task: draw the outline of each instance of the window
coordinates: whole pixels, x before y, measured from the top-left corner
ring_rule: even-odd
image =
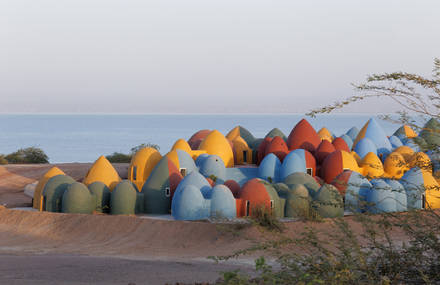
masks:
[[[137,166],[134,166],[132,169],[132,173],[133,181],[136,181],[137,179]]]
[[[273,209],[274,209],[274,200],[270,200],[270,208]]]
[[[171,188],[167,187],[165,189],[165,195],[166,197],[170,197],[170,193],[171,195],[170,190],[170,189]]]
[[[243,153],[243,162],[246,163],[247,163],[247,150],[244,150]]]
[[[425,195],[424,193],[422,196],[422,202],[421,200],[422,204],[421,206],[423,210],[424,209],[425,209],[426,200]]]
[[[187,169],[185,168],[180,168],[180,172],[183,177],[187,176],[186,175]]]
[[[250,201],[247,200],[246,202],[245,209],[245,216],[249,216],[250,212]]]
[[[306,171],[307,174],[311,176],[313,176],[313,168],[307,168]]]
[[[350,169],[348,168],[343,168],[343,171],[350,171]]]

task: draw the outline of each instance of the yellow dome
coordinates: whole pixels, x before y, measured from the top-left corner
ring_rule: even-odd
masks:
[[[369,178],[376,178],[381,177],[384,173],[384,169],[381,161],[377,155],[372,152],[368,152],[363,159],[361,163],[361,167],[363,168],[363,175],[368,177]]]
[[[385,160],[384,165],[385,176],[389,178],[391,178],[400,179],[403,175],[408,169],[407,164],[404,159],[402,155],[398,152],[391,152],[393,153],[389,154]]]
[[[138,188],[139,191],[141,191],[143,185],[148,178],[150,174],[162,157],[160,153],[156,149],[149,147],[143,148],[136,152],[136,153],[132,158],[128,171],[128,179],[134,183]]]
[[[360,163],[361,165],[362,159],[355,151],[351,151],[350,153],[356,161],[359,167]]]
[[[418,135],[410,126],[406,125],[403,126],[405,134],[408,138],[413,138],[418,136]]]
[[[240,137],[240,126],[238,126],[234,128],[226,135],[226,138],[230,140],[231,141],[233,141],[235,138]]]
[[[41,209],[42,205],[41,203],[42,193],[44,188],[48,180],[53,177],[57,175],[62,175],[66,174],[63,171],[56,167],[53,167],[45,173],[40,179],[37,185],[36,184],[33,200],[33,208],[40,210],[43,210]]]
[[[422,170],[423,179],[426,192],[425,191],[426,204],[432,209],[436,209],[440,208],[440,186],[436,180],[432,175],[430,172]]]
[[[409,163],[410,160],[414,153],[414,150],[411,148],[407,146],[400,146],[393,151],[401,154],[407,163]]]
[[[103,156],[100,156],[94,163],[87,173],[83,181],[84,185],[88,185],[94,182],[99,181],[106,185],[112,190],[121,180],[117,172],[110,162]]]
[[[188,142],[183,139],[178,139],[174,144],[171,150],[175,150],[179,149],[184,151],[191,155],[192,151],[192,150],[188,143]]]
[[[323,127],[324,128],[321,128],[318,132],[319,137],[323,140],[327,140],[327,141],[331,142],[333,141],[333,137],[331,133],[327,128]]]
[[[234,151],[234,160],[235,164],[251,164],[252,162],[252,149],[250,149],[248,145],[244,139],[240,137],[236,137],[232,142],[233,143]]]
[[[431,161],[429,157],[426,153],[420,152],[416,152],[418,153],[413,154],[409,161],[409,166],[410,168],[417,167],[421,168],[421,169],[429,172],[432,173],[432,165]]]
[[[178,154],[176,150],[173,150],[169,152],[164,156],[168,157],[168,159],[170,159],[177,168],[178,170],[180,167],[179,157]]]
[[[202,142],[199,147],[200,150],[205,150],[207,154],[214,155],[218,155],[223,161],[226,167],[234,167],[234,161],[233,152],[231,147],[227,139],[217,130],[212,130],[209,134]]]
[[[355,157],[352,154],[345,151],[341,151],[342,155],[342,164],[344,169],[351,170],[360,173],[362,173],[362,169],[360,169]]]

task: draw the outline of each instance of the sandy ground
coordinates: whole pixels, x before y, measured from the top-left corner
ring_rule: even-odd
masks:
[[[245,257],[218,265],[206,258],[209,256],[230,254],[237,250],[249,247],[255,242],[271,234],[250,226],[243,227],[239,230],[228,224],[217,224],[206,222],[177,221],[162,219],[141,218],[133,216],[88,215],[22,211],[0,207],[0,284],[160,284],[182,282],[214,282],[219,276],[218,272],[238,268],[250,272],[256,255]],[[26,184],[33,182],[52,166],[49,165],[16,165],[0,167],[0,203],[11,207],[26,206],[30,205],[31,199],[23,194],[23,189]],[[335,228],[330,219],[325,222],[286,222],[285,234],[291,237],[298,237],[308,226],[330,232]],[[60,168],[76,179],[81,179],[91,164],[60,164]],[[353,221],[352,217],[344,217],[346,221],[351,224],[355,232],[361,232],[360,226]],[[123,177],[128,165],[121,164],[116,167]],[[397,232],[393,234],[396,239],[405,239],[401,233]]]

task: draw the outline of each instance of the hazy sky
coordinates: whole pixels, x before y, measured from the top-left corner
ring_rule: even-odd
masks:
[[[169,112],[189,113],[226,112],[306,112],[312,108],[355,94],[350,83],[360,82],[369,74],[376,72],[409,71],[429,75],[434,57],[440,57],[440,1],[416,1],[392,0],[345,1],[245,0],[187,0],[127,1],[101,0],[0,0],[0,112],[138,113]],[[389,102],[370,101],[350,108],[345,111],[385,112],[393,109]]]

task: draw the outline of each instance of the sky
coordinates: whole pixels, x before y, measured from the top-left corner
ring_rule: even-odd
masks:
[[[155,1],[139,0],[74,0],[0,0],[0,113],[279,113],[303,113],[352,95],[358,95],[350,83],[362,83],[368,74],[403,70],[430,76],[434,57],[440,57],[440,1],[373,0],[319,1],[267,0],[159,0]],[[371,100],[345,108],[344,112],[387,112],[399,109],[391,101]]]

